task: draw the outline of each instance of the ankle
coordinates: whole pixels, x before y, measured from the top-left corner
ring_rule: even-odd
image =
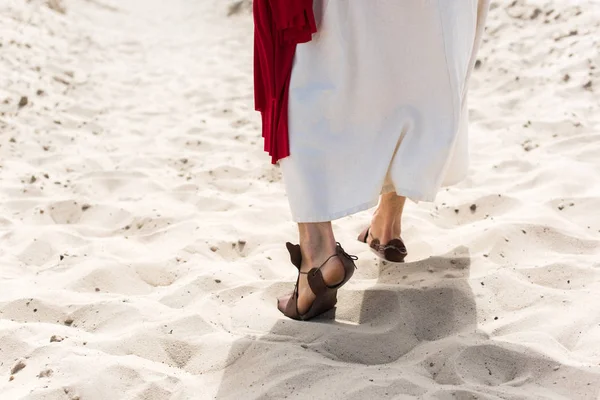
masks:
[[[326,223],[318,224],[300,224],[300,244],[303,260],[302,264],[304,269],[305,267],[309,269],[313,267],[318,267],[322,263],[330,256],[335,254],[336,244],[331,225]]]
[[[310,269],[315,267],[319,267],[325,260],[335,253],[335,244],[320,242],[317,243],[313,242],[305,242],[304,245],[301,241],[302,263],[302,268]]]
[[[403,212],[406,199],[405,197],[399,196],[394,193],[390,193],[381,196],[380,202],[373,216],[373,222],[376,224],[388,227],[392,226],[395,228],[400,226],[401,219]]]
[[[381,211],[380,210],[376,210],[373,215],[372,220],[372,224],[380,228],[388,229],[397,228],[401,228],[401,223],[402,213]]]
[[[371,224],[371,231],[374,237],[381,238],[382,236],[386,237],[390,235],[394,237],[401,235],[401,214],[394,214],[376,211],[373,217]]]

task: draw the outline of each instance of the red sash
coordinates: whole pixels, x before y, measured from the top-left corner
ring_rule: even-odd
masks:
[[[288,109],[289,86],[297,43],[306,43],[312,39],[312,34],[316,32],[316,25],[313,10],[313,0],[253,0],[253,10],[255,27],[254,76],[255,109],[261,113],[262,119],[262,133],[264,140],[264,150],[271,155],[273,164],[285,157],[289,156]]]

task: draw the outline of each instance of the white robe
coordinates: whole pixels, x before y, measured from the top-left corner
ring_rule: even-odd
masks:
[[[475,62],[475,55],[480,42],[490,0],[314,0],[318,32],[309,43],[298,45],[290,85],[289,108],[290,156],[280,161],[293,218],[297,222],[319,222],[333,220],[377,205],[379,194],[392,191],[416,201],[433,201],[442,184],[453,184],[464,178],[468,167],[466,94],[469,77]]]

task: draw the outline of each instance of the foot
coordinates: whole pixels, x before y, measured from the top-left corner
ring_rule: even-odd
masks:
[[[406,197],[399,196],[394,193],[389,193],[381,196],[379,205],[373,216],[370,227],[368,236],[366,241],[369,245],[374,238],[378,239],[381,245],[385,245],[393,239],[398,239],[401,235],[401,220]]]
[[[342,282],[345,277],[345,271],[343,263],[338,256],[332,257],[326,262],[327,259],[336,253],[336,249],[335,242],[332,247],[331,244],[324,246],[320,244],[316,246],[305,242],[305,246],[301,246],[302,255],[301,272],[307,273],[313,268],[317,268],[322,265],[321,270],[326,285],[332,287]],[[298,285],[298,296],[297,307],[299,314],[303,315],[308,312],[316,297],[312,291],[308,283],[308,279],[306,274],[300,274]],[[278,306],[280,310],[285,309],[293,293],[289,294],[278,299]]]
[[[401,237],[401,216],[391,217],[383,217],[374,215],[366,238],[366,243],[370,245],[375,238],[380,245],[384,245],[388,243],[392,240]]]

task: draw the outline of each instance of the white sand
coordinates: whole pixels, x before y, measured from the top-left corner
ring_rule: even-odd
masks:
[[[600,61],[600,8],[596,0],[496,2],[472,86],[472,168],[468,181],[441,193],[436,204],[408,205],[403,229],[410,255],[406,265],[381,264],[354,236],[369,222],[369,212],[334,222],[338,238],[349,252],[359,255],[357,275],[342,292],[336,315],[309,324],[284,319],[275,308],[275,297],[290,290],[295,276],[283,242],[297,240],[279,173],[262,150],[258,117],[252,107],[252,22],[246,10],[227,18],[227,0],[63,0],[66,15],[51,10],[41,1],[1,0],[0,15],[0,399],[88,400],[121,399],[371,399],[394,398],[465,399],[596,399],[600,391]],[[27,96],[27,104],[19,108],[20,97]],[[21,361],[25,368],[10,372]]]

